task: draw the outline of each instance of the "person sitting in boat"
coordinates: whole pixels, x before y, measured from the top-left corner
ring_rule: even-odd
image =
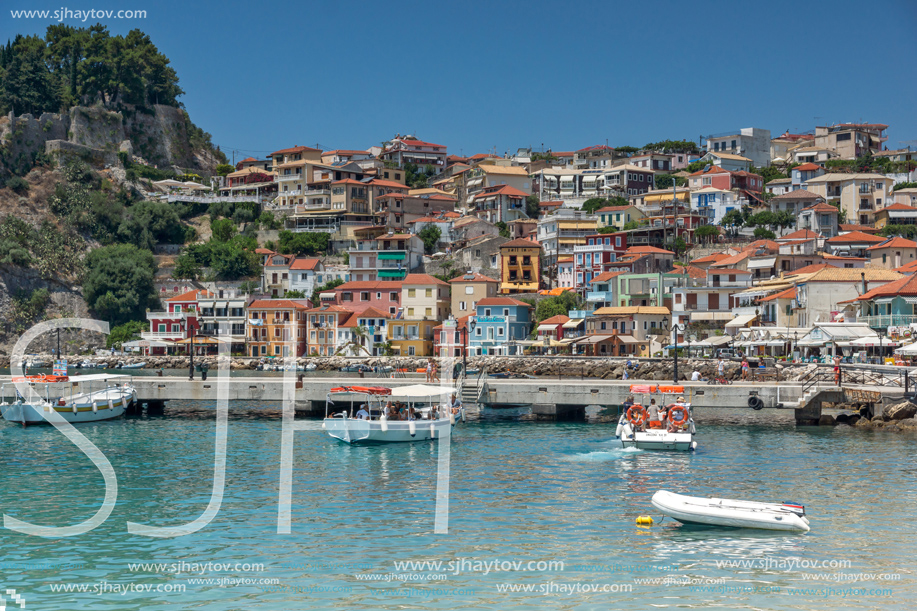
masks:
[[[646,428],[662,428],[662,422],[659,407],[656,403],[655,399],[651,399],[650,404],[647,410],[647,419]]]
[[[455,415],[459,414],[463,406],[461,399],[457,398],[457,394],[452,392],[450,404],[451,413]]]
[[[360,408],[356,414],[356,418],[362,420],[369,420],[369,412],[367,408],[366,404],[361,404]]]

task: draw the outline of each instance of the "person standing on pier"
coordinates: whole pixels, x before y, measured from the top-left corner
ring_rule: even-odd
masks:
[[[720,378],[725,378],[725,362],[722,357],[721,357],[718,363],[717,370],[719,379]]]
[[[743,381],[747,381],[749,366],[747,359],[743,357],[742,365],[742,377]]]
[[[426,383],[432,383],[433,379],[433,359],[429,357],[426,367]]]

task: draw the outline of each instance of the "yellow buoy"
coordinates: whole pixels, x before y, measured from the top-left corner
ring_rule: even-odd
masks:
[[[653,525],[653,518],[650,516],[637,516],[636,522],[638,525],[651,526]]]

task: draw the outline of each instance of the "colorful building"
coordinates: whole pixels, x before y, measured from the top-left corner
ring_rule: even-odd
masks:
[[[536,292],[540,287],[541,246],[536,242],[524,239],[517,239],[504,243],[500,248],[500,257],[501,275],[500,294],[507,294]]]
[[[304,300],[274,299],[259,299],[249,304],[246,326],[246,336],[248,340],[248,354],[253,357],[270,357],[301,356],[305,354],[306,348],[305,328],[306,324],[305,313],[308,309],[308,302]]]
[[[516,342],[527,339],[531,328],[531,305],[508,297],[485,298],[477,303],[476,315],[469,319],[470,336],[469,343],[470,354],[481,355],[506,355],[521,354],[523,345]]]

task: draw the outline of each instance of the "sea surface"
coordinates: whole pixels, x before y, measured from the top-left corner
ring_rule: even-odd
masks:
[[[175,527],[199,518],[209,503],[214,467],[215,408],[205,403],[170,402],[163,416],[136,416],[77,428],[109,458],[118,479],[117,502],[111,516],[93,532],[49,540],[0,528],[0,593],[13,610],[11,589],[25,601],[25,610],[99,610],[476,609],[771,609],[912,609],[917,607],[914,555],[917,544],[917,495],[915,491],[917,440],[913,435],[842,428],[794,428],[786,423],[739,424],[702,417],[697,453],[658,453],[622,450],[610,424],[535,423],[480,414],[457,426],[450,445],[448,534],[434,534],[438,446],[437,442],[365,447],[343,445],[323,434],[320,421],[304,421],[309,430],[295,432],[291,534],[277,534],[281,423],[278,408],[233,402],[229,419],[226,491],[219,511],[210,523],[194,534],[164,539],[128,534],[126,522]],[[102,475],[80,450],[49,425],[26,428],[0,421],[0,509],[4,515],[47,526],[73,525],[93,516],[105,496]],[[813,528],[805,535],[680,525],[655,513],[649,498],[657,490],[765,501],[804,502]],[[640,515],[653,515],[657,522],[652,528],[635,524]]]

